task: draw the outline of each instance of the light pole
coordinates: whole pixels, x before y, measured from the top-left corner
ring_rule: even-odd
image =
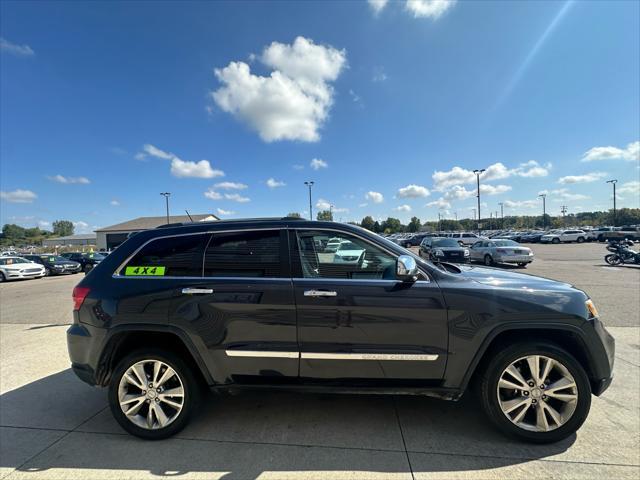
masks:
[[[332,213],[334,205],[332,204],[330,204],[329,206],[330,214],[330,218],[332,222],[333,220],[333,213]]]
[[[568,210],[568,208],[566,205],[562,205],[561,207],[561,211],[563,219],[563,226],[567,227],[566,226],[566,221],[565,216]]]
[[[477,169],[472,172],[476,174],[477,180],[477,198],[478,220],[478,234],[482,233],[481,232],[481,219],[480,198],[480,176],[484,171],[485,173],[485,169]]]
[[[613,227],[617,226],[617,222],[616,201],[616,184],[618,181],[617,179],[613,179],[605,182],[607,183],[611,183],[613,186]]]
[[[166,205],[166,219],[168,225],[170,223],[169,216],[169,198],[171,194],[170,192],[161,192],[160,195],[165,197]]]
[[[312,195],[311,191],[313,184],[314,186],[314,181],[305,181],[304,184],[308,186],[309,198],[309,204],[310,220],[313,220],[312,201]]]
[[[543,230],[547,229],[546,228],[546,194],[537,195],[542,198],[543,202]]]
[[[504,204],[503,202],[499,202],[501,215],[501,228],[504,229],[504,211],[503,206],[504,208]]]

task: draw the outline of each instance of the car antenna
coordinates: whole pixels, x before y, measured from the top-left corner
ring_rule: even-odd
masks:
[[[192,223],[194,222],[188,211],[185,208],[185,211],[187,215]]]

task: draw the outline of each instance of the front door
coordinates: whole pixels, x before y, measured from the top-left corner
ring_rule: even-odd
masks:
[[[298,336],[301,354],[300,363],[300,375],[302,379],[333,381],[361,379],[382,382],[401,380],[417,381],[442,378],[446,362],[447,344],[446,310],[439,287],[425,275],[415,283],[404,283],[396,279],[396,256],[362,237],[337,231],[299,229],[290,235],[292,274],[298,320]]]

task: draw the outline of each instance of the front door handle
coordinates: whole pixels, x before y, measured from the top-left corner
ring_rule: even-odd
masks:
[[[304,296],[309,297],[336,297],[338,292],[334,291],[322,290],[307,290],[305,291],[304,292]]]
[[[183,288],[182,291],[183,294],[197,295],[200,294],[200,295],[205,294],[211,294],[213,293],[213,289],[207,288]]]

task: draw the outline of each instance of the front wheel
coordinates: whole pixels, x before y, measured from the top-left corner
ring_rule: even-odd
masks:
[[[526,262],[520,262],[522,263],[518,263],[518,266],[521,268],[526,268],[527,264]]]
[[[578,237],[577,239],[577,243],[584,243],[585,239],[582,237]]]
[[[493,423],[503,432],[514,437],[534,443],[550,443],[559,441],[575,433],[586,419],[590,409],[591,399],[591,390],[588,377],[582,366],[567,352],[553,344],[542,342],[526,342],[513,345],[501,351],[490,360],[480,379],[480,392],[483,409]]]
[[[494,264],[493,260],[491,256],[487,254],[484,258],[484,264],[487,266],[491,266]]]
[[[197,384],[187,364],[176,354],[153,349],[143,349],[129,355],[120,361],[114,371],[109,387],[109,402],[112,413],[120,425],[129,433],[145,439],[155,440],[169,437],[182,430],[187,423],[194,407],[197,390]]]
[[[558,244],[560,243],[560,239],[556,237],[557,238],[553,238],[552,241],[553,244]]]
[[[604,257],[605,262],[610,265],[618,265],[623,262],[622,261],[621,257],[619,255],[615,254],[609,254]]]
[[[5,281],[6,279],[3,272],[0,272],[0,283]]]

